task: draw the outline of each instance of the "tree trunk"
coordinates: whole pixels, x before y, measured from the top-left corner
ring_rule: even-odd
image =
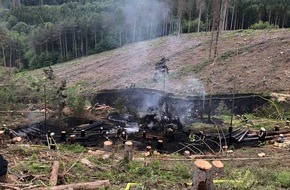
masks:
[[[65,35],[65,54],[67,60],[68,58],[68,46],[67,39],[67,35]]]
[[[133,44],[135,42],[136,28],[137,20],[135,17],[133,28],[132,42]]]
[[[88,28],[86,25],[86,32],[85,36],[86,40],[85,38],[86,41],[85,52],[86,57],[88,54]]]
[[[188,33],[190,33],[191,25],[191,17],[192,11],[190,9],[189,14],[188,27]]]
[[[276,12],[275,23],[275,27],[277,27],[278,23],[278,11]]]
[[[10,54],[9,58],[10,56],[9,61],[9,66],[11,69],[12,65],[12,45],[10,45]],[[10,71],[10,69],[8,70]],[[10,72],[8,73],[10,74]]]
[[[75,29],[74,28],[72,32],[73,36],[73,46],[74,58],[77,58],[78,57],[77,48],[76,33]]]
[[[235,1],[234,3],[231,17],[230,30],[233,30],[234,17],[235,13]]]
[[[85,43],[83,39],[83,35],[81,35],[81,44],[80,42],[81,48],[80,46],[81,55],[79,56],[83,56],[84,54],[84,43]]]
[[[94,35],[94,47],[96,50],[97,46],[97,32],[95,32]]]
[[[234,30],[236,30],[237,26],[237,13],[235,13],[234,26]]]
[[[3,66],[6,67],[7,67],[6,62],[5,51],[3,43],[1,47],[2,47],[2,50],[3,62]]]
[[[123,46],[122,45],[122,29],[120,25],[119,30],[119,47]]]
[[[268,21],[271,25],[271,16],[272,10],[270,8],[269,13],[269,17]]]
[[[62,40],[61,34],[59,34],[59,42],[60,52],[60,56],[62,62],[63,59],[63,53]]]
[[[243,29],[244,27],[244,20],[245,14],[243,12],[242,16],[241,27],[240,29]]]
[[[197,32],[200,32],[200,28],[201,18],[201,12],[202,12],[201,8],[201,4],[200,3],[199,12],[198,25]]]

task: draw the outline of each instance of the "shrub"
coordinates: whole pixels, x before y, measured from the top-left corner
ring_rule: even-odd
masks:
[[[275,26],[270,24],[271,23],[267,22],[259,21],[259,22],[254,24],[250,26],[250,29],[256,30],[260,30],[269,29],[275,28]]]

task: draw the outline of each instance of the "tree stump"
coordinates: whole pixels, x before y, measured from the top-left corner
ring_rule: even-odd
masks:
[[[22,138],[20,137],[15,137],[9,141],[11,142],[9,143],[14,144],[18,142],[21,142],[22,140]]]
[[[142,136],[145,140],[146,138],[146,131],[143,131],[142,134]]]
[[[149,152],[151,151],[151,146],[146,146],[146,151]]]
[[[111,151],[113,146],[113,145],[112,141],[104,141],[104,150],[107,151]]]
[[[161,150],[163,149],[163,140],[158,140],[157,144],[158,142],[157,147],[160,151]]]
[[[70,143],[73,144],[75,143],[76,136],[74,135],[70,135]]]
[[[124,158],[125,160],[130,161],[132,160],[132,156],[133,142],[131,141],[126,141],[125,143]]]
[[[83,128],[81,131],[81,137],[85,137],[85,130]]]
[[[210,170],[211,170],[212,166],[208,161],[199,159],[195,161],[194,160],[193,177],[192,190],[212,190],[213,188],[213,181]]]
[[[61,131],[60,142],[65,142],[66,140],[66,131]]]
[[[190,151],[186,150],[185,152],[184,150],[184,155],[185,157],[189,157],[190,155]]]

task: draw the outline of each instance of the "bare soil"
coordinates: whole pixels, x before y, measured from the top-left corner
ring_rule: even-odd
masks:
[[[178,36],[172,36],[130,44],[114,50],[82,58],[53,66],[54,74],[60,79],[66,79],[70,87],[79,84],[85,85],[83,90],[92,92],[105,89],[112,89],[123,88],[127,85],[129,86],[132,82],[136,83],[136,87],[164,90],[164,80],[163,76],[159,76],[157,83],[153,83],[155,64],[164,56],[170,60],[166,63],[169,69],[169,74],[165,76],[165,90],[174,94],[189,95],[195,95],[204,90],[206,94],[246,93],[263,93],[278,92],[289,93],[290,67],[290,33],[289,29],[280,29],[278,30],[272,30],[254,31],[252,30],[224,32],[220,35],[217,52],[217,58],[213,62],[213,49],[209,60],[209,51],[210,33],[190,34],[185,34]],[[34,75],[43,75],[42,70],[37,70],[28,73]]]

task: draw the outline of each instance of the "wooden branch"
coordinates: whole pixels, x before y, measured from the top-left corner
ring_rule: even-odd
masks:
[[[92,163],[86,158],[82,158],[81,161],[81,163],[85,165],[90,168],[93,168],[94,167]]]
[[[66,185],[62,185],[51,187],[36,188],[35,190],[65,190],[69,189],[80,190],[86,189],[87,190],[94,189],[105,188],[110,186],[110,184],[109,180],[98,180],[94,182],[92,182],[78,183]]]
[[[97,165],[92,164],[87,158],[83,158],[82,160],[81,158],[81,163],[85,165],[91,169],[94,168],[96,168],[102,171],[108,171],[111,169]]]
[[[31,184],[18,184],[4,183],[0,183],[0,189],[7,189],[5,188],[16,190],[20,190],[25,188],[26,187],[30,187]]]
[[[52,186],[56,186],[57,184],[58,177],[59,165],[59,161],[54,161],[52,167],[52,172],[51,170],[49,185]]]

